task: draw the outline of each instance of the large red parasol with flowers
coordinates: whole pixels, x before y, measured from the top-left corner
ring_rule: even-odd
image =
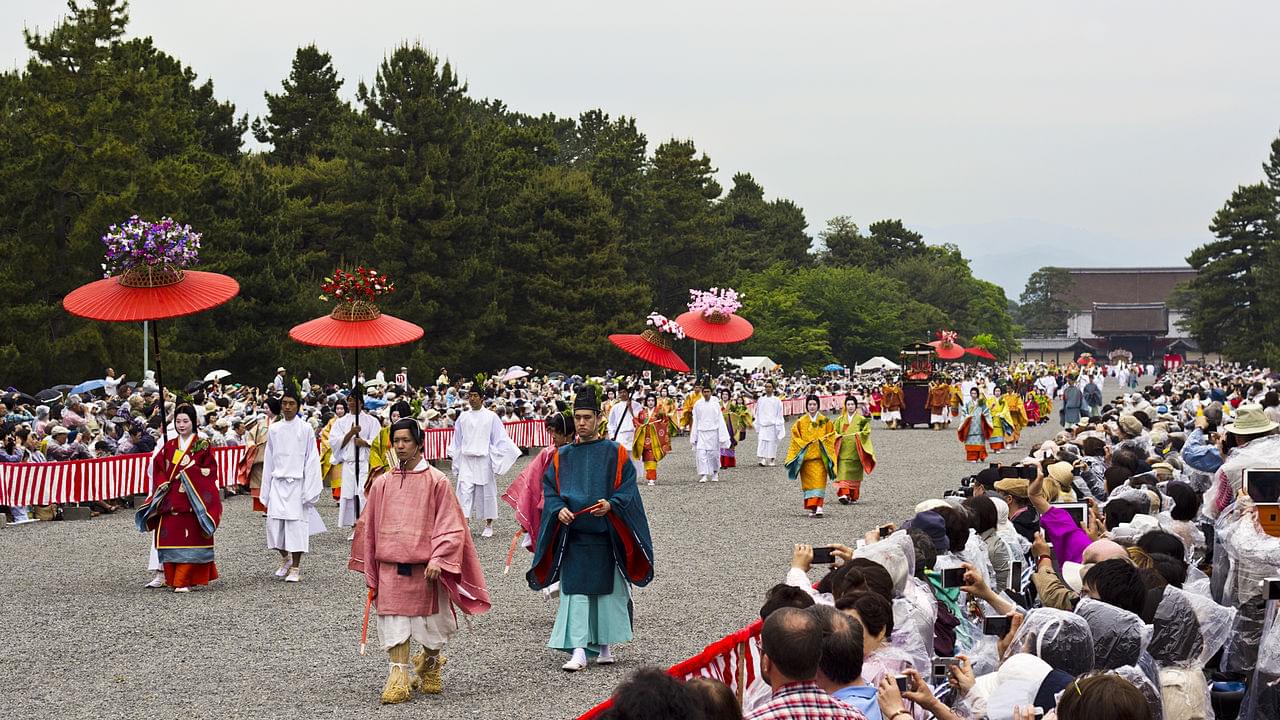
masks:
[[[159,392],[162,427],[162,443],[167,441],[167,420],[165,411],[160,339],[157,321],[195,314],[222,305],[239,293],[239,284],[234,278],[216,273],[187,270],[199,261],[201,234],[166,217],[156,222],[148,222],[135,215],[120,225],[112,225],[102,239],[106,249],[104,267],[107,277],[74,289],[63,300],[64,308],[71,314],[88,319],[111,322],[149,322],[155,346],[156,378]]]
[[[957,332],[946,330],[936,332],[937,339],[927,344],[934,347],[938,358],[942,360],[956,360],[964,356],[965,352],[965,348],[957,342]]]
[[[709,291],[690,290],[689,311],[677,317],[676,322],[683,328],[686,335],[695,340],[716,344],[726,344],[744,341],[752,336],[754,329],[750,322],[735,313],[742,307],[738,294],[732,289],[713,288]]]
[[[397,346],[420,340],[425,334],[421,326],[382,313],[376,302],[377,298],[394,292],[396,283],[374,269],[361,266],[352,271],[336,268],[332,277],[325,278],[322,288],[321,300],[335,299],[336,305],[329,314],[295,326],[289,332],[290,338],[300,343],[312,346],[355,350],[356,375],[359,373],[359,349]],[[358,429],[361,404],[357,405],[355,424]],[[355,460],[355,477],[359,477],[359,453]],[[362,388],[352,387],[352,393],[362,393]],[[361,514],[357,496],[356,515]]]
[[[639,334],[612,334],[608,336],[610,342],[629,354],[651,364],[680,372],[689,372],[689,367],[672,348],[672,339],[684,339],[685,333],[679,324],[655,312],[648,315],[647,324],[651,326]]]

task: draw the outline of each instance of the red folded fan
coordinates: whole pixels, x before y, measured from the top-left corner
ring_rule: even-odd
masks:
[[[575,518],[579,516],[584,514],[589,513],[601,507],[601,501],[594,504],[577,512],[573,513]]]

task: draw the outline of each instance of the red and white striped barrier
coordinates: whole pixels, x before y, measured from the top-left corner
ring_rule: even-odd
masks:
[[[104,458],[61,462],[0,464],[0,505],[35,505],[73,503],[107,500],[137,494],[148,494],[151,489],[150,470],[151,462],[149,454],[131,454]],[[505,424],[508,433],[518,446],[524,448],[543,447],[552,441],[542,420],[527,420]],[[237,467],[245,451],[243,446],[212,448],[218,468],[218,485],[224,487],[234,483]],[[452,437],[453,429],[436,429],[425,432],[425,457],[429,460],[445,459]]]
[[[784,416],[797,416],[805,413],[806,397],[788,398],[782,400]],[[846,395],[819,395],[820,411],[824,412],[841,410]],[[748,409],[754,416],[755,401],[747,402]]]
[[[683,682],[698,677],[705,677],[718,680],[726,684],[741,701],[746,691],[759,676],[761,663],[760,638],[763,622],[757,618],[752,624],[709,645],[700,653],[671,667],[667,673]],[[577,720],[593,720],[601,716],[612,704],[611,700],[606,700],[580,716]]]

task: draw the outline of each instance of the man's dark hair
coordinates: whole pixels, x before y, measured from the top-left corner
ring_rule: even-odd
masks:
[[[1193,521],[1201,508],[1202,497],[1190,484],[1180,481],[1172,481],[1166,485],[1166,494],[1173,500],[1173,506],[1170,511],[1172,519],[1182,521]]]
[[[816,677],[822,648],[823,632],[820,624],[815,616],[805,610],[787,607],[778,609],[765,619],[761,636],[762,651],[770,660],[772,665],[785,677],[797,681],[810,681]]]
[[[819,670],[830,681],[841,686],[846,686],[858,679],[861,674],[863,661],[863,639],[861,626],[851,618],[832,607],[823,605],[815,605],[807,610],[819,621],[823,631]]]
[[[915,564],[915,576],[920,579],[925,579],[924,570],[927,568],[932,569],[936,563],[937,555],[936,547],[930,537],[922,530],[913,528],[906,531],[914,546]]]
[[[836,609],[844,611],[851,610],[857,613],[862,625],[870,635],[877,636],[883,631],[886,639],[892,635],[894,628],[893,608],[890,601],[875,593],[866,592],[848,595],[837,600]]]
[[[804,589],[781,583],[774,586],[767,592],[764,605],[760,609],[760,619],[765,619],[775,611],[785,607],[804,609],[814,605],[814,600]]]
[[[1106,444],[1101,438],[1091,436],[1083,439],[1080,444],[1082,452],[1085,456],[1098,457],[1104,457]]]
[[[639,670],[616,688],[612,696],[613,704],[606,716],[615,720],[682,720],[686,718],[700,720],[704,717],[701,709],[684,685],[658,668],[648,667]]]
[[[945,530],[948,540],[948,548],[950,552],[957,553],[963,551],[969,536],[969,519],[966,511],[948,506],[933,509],[933,511],[942,517],[944,521]]]
[[[1133,474],[1131,471],[1126,468],[1117,465],[1113,465],[1104,471],[1104,481],[1106,489],[1108,493],[1126,483]]]
[[[1150,553],[1153,569],[1161,576],[1167,584],[1180,589],[1185,582],[1187,575],[1187,565],[1181,558],[1158,552]]]
[[[1101,601],[1129,611],[1135,614],[1141,613],[1144,605],[1147,589],[1137,568],[1126,559],[1116,558],[1095,564],[1084,576],[1084,585],[1095,593]]]
[[[1135,515],[1139,514],[1137,505],[1131,501],[1123,498],[1114,498],[1107,502],[1104,510],[1105,522],[1107,530],[1111,530],[1121,524],[1130,522]]]
[[[973,528],[979,535],[995,528],[998,522],[998,513],[994,504],[987,496],[974,496],[966,499],[963,503],[964,507],[969,511],[969,517],[973,524]]]
[[[1137,542],[1137,546],[1149,555],[1160,553],[1176,558],[1185,558],[1186,549],[1181,539],[1174,534],[1161,530],[1151,530],[1140,537]]]
[[[1113,451],[1111,461],[1113,467],[1119,466],[1129,471],[1130,475],[1136,474],[1139,470],[1142,459],[1132,450],[1127,447],[1120,447]]]
[[[266,405],[272,414],[278,416],[281,414],[281,404],[280,399],[273,397],[266,399]]]

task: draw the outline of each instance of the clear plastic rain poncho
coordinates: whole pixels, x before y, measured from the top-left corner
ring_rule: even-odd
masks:
[[[1133,666],[1125,666],[1111,671],[1127,680],[1141,691],[1151,710],[1153,720],[1164,720],[1164,713],[1163,700],[1160,689],[1143,669]]]
[[[1219,514],[1217,499],[1221,497],[1234,497],[1242,486],[1243,470],[1247,468],[1271,468],[1280,467],[1280,435],[1264,437],[1250,442],[1245,446],[1230,451],[1214,478],[1212,487],[1204,494],[1204,506],[1202,511],[1208,518],[1217,518]]]
[[[1159,666],[1159,676],[1166,716],[1175,719],[1205,717],[1210,706],[1209,689],[1203,674],[1203,667],[1224,643],[1236,613],[1234,609],[1221,606],[1207,598],[1172,587],[1167,587],[1153,617],[1153,636],[1148,650]]]
[[[1075,610],[1088,623],[1094,643],[1094,670],[1109,670],[1128,665],[1137,665],[1150,638],[1150,628],[1136,614],[1110,604],[1086,597],[1081,599]]]
[[[1265,607],[1265,578],[1280,576],[1280,539],[1266,535],[1258,524],[1253,503],[1247,498],[1241,498],[1221,514],[1217,521],[1215,536],[1223,556],[1215,556],[1215,583],[1220,575],[1224,578],[1221,593],[1221,603],[1238,610],[1223,652],[1221,667],[1224,671],[1246,673],[1251,672],[1255,666],[1263,639],[1262,635]]]
[[[1036,608],[1027,613],[1022,624],[1002,659],[1007,659],[1015,653],[1030,653],[1042,659],[1055,669],[1078,676],[1094,668],[1094,644],[1089,624],[1084,618],[1074,613],[1050,608]]]
[[[1259,650],[1256,670],[1250,683],[1249,692],[1241,709],[1240,718],[1256,718],[1260,720],[1280,720],[1280,602],[1271,601],[1264,626],[1262,646]]]
[[[927,585],[914,577],[915,554],[913,542],[905,531],[898,531],[886,538],[855,550],[854,557],[868,559],[886,568],[894,582],[895,597],[893,601],[894,629],[888,644],[881,652],[892,655],[893,659],[909,661],[918,671],[927,676],[931,669],[932,647],[936,608],[933,596]]]

